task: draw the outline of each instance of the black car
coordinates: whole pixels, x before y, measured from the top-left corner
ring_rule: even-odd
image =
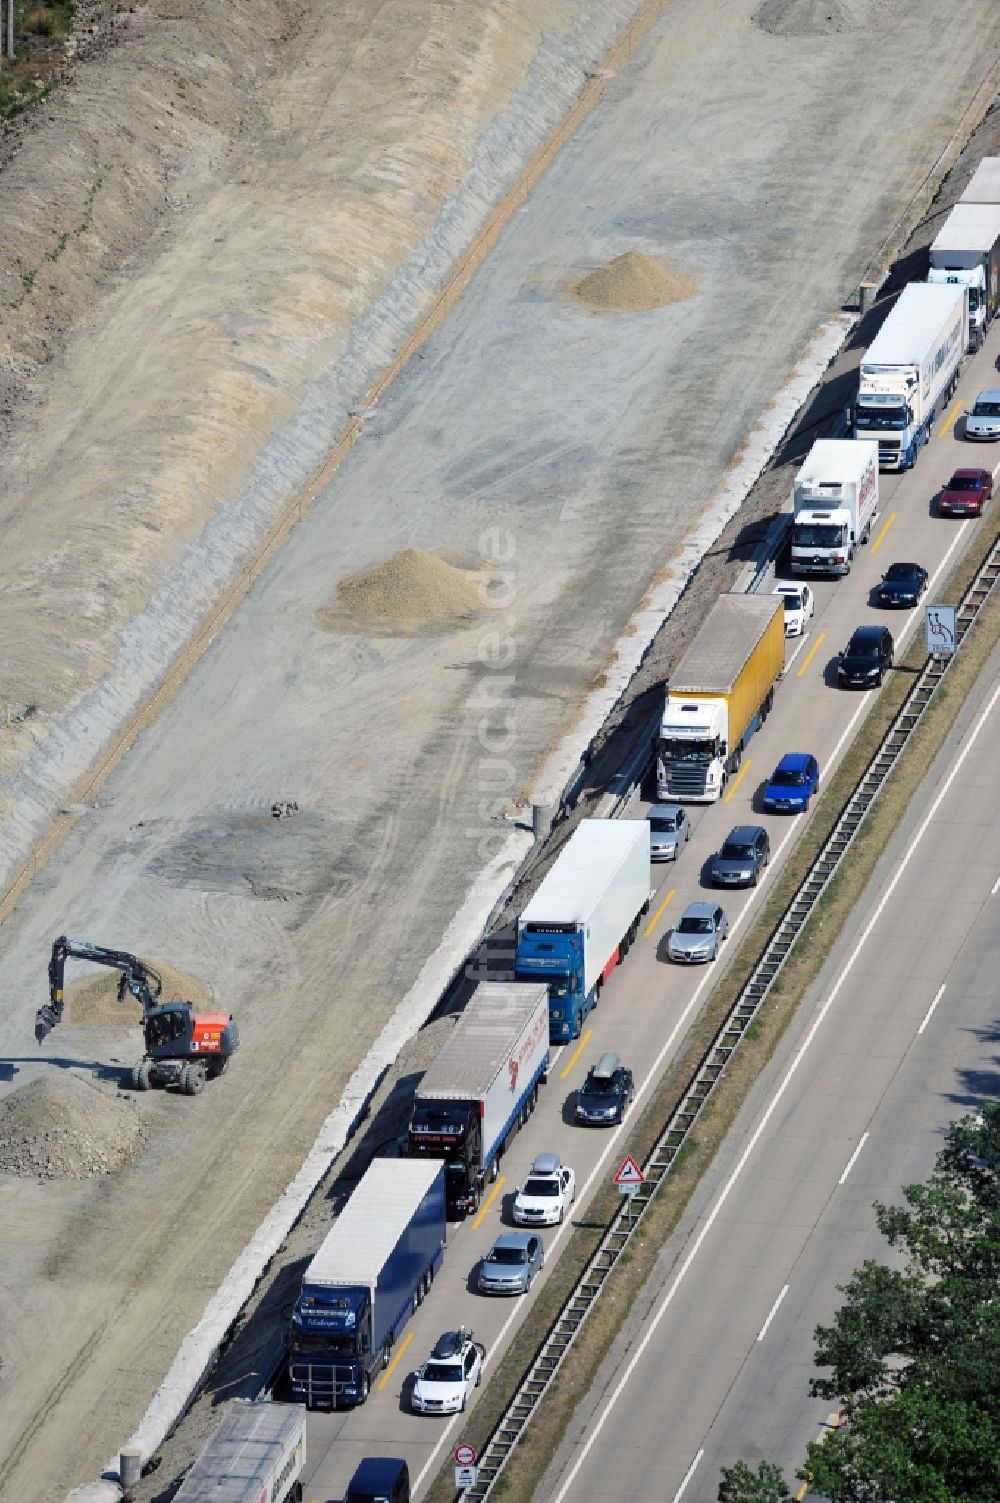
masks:
[[[916,605],[928,584],[928,575],[926,570],[918,564],[910,562],[898,562],[892,564],[883,576],[875,592],[876,601],[880,605],[887,607],[902,607]]]
[[[622,1121],[626,1107],[634,1095],[632,1071],[624,1066],[616,1054],[609,1052],[602,1055],[596,1065],[590,1070],[578,1095],[575,1111],[576,1122],[588,1125],[616,1125]]]
[[[867,688],[880,685],[885,672],[892,667],[894,647],[893,637],[887,628],[879,626],[862,626],[855,630],[839,659],[837,673],[839,686]]]
[[[770,858],[770,844],[767,832],[762,826],[738,826],[730,831],[718,853],[713,857],[711,867],[711,878],[714,885],[731,887],[756,885]]]

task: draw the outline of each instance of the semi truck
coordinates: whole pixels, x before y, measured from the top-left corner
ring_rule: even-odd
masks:
[[[790,547],[790,569],[794,575],[819,574],[841,576],[849,574],[856,547],[867,542],[878,513],[879,487],[878,446],[874,440],[822,439],[815,442],[793,482],[793,522]]]
[[[444,1160],[446,1202],[448,1219],[459,1219],[478,1210],[486,1182],[497,1179],[499,1161],[509,1142],[534,1108],[539,1084],[545,1080],[549,1061],[549,1021],[548,986],[537,981],[529,984],[486,982],[479,985],[443,1048],[423,1076],[417,1088],[407,1136],[407,1152],[411,1157]]]
[[[953,285],[907,284],[861,362],[858,393],[854,413],[853,437],[877,440],[881,470],[911,469],[922,446],[928,441],[934,420],[954,391],[968,343],[968,303],[964,288]]]
[[[429,1160],[375,1158],[303,1275],[301,1290],[291,1317],[289,1376],[292,1395],[312,1408],[352,1407],[366,1402],[374,1373],[388,1366],[391,1350],[403,1326],[424,1299],[443,1260],[447,1230],[443,1164]]]
[[[962,204],[1000,204],[1000,156],[990,156],[982,159],[965,189],[958,200]]]
[[[306,1411],[303,1405],[261,1401],[232,1403],[188,1472],[175,1497],[178,1503],[282,1503],[303,1498],[299,1480],[306,1461]]]
[[[525,982],[545,981],[548,992],[550,1041],[563,1042],[581,1035],[583,1022],[597,1002],[604,982],[630,949],[643,914],[648,911],[650,887],[650,851],[647,821],[584,819],[580,824],[518,919],[515,964],[516,979]]]
[[[715,802],[720,798],[730,775],[739,768],[746,745],[772,708],[774,688],[784,667],[783,603],[781,597],[735,593],[721,594],[668,681],[656,757],[657,794],[660,801]]]
[[[1000,301],[1000,204],[960,203],[952,210],[930,248],[930,269],[927,280],[934,285],[958,285],[964,287],[968,303],[969,341],[974,349],[981,345],[987,327],[996,315]]]

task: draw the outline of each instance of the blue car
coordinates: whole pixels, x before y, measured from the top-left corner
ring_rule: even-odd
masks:
[[[803,812],[808,809],[811,798],[817,791],[819,783],[819,767],[815,757],[809,754],[791,753],[782,757],[766,785],[763,800],[765,810],[772,812]]]

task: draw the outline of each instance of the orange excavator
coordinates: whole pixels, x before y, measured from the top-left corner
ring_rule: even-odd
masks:
[[[161,1002],[162,979],[156,971],[131,954],[76,941],[60,935],[53,943],[48,970],[49,1002],[36,1013],[35,1036],[39,1045],[62,1020],[65,964],[68,958],[84,960],[121,971],[118,987],[119,1003],[130,993],[142,1008],[146,1055],[132,1069],[132,1086],[139,1091],[156,1086],[178,1085],[184,1094],[197,1095],[208,1080],[222,1075],[239,1044],[239,1028],[232,1015],[224,1012],[195,1012],[191,1003],[179,999]]]

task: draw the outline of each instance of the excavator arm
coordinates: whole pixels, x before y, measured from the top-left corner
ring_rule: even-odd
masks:
[[[48,969],[49,1001],[36,1012],[35,1036],[39,1045],[62,1020],[65,963],[68,958],[84,960],[120,971],[118,998],[121,1002],[130,993],[141,1005],[144,1017],[155,1007],[162,991],[162,980],[157,972],[129,953],[75,941],[63,935],[53,942]]]

